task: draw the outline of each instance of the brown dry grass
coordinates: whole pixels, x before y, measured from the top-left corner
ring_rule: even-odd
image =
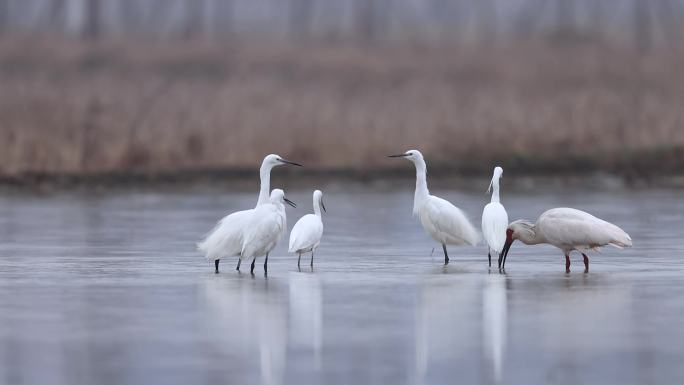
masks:
[[[357,47],[342,45],[285,46],[267,42],[224,45],[196,43],[102,43],[94,47],[72,41],[0,41],[0,175],[10,176],[28,173],[93,173],[115,171],[171,172],[201,169],[255,168],[265,153],[275,152],[319,169],[362,170],[394,167],[383,155],[411,148],[421,148],[431,165],[470,171],[489,170],[493,163],[544,171],[594,168],[617,170],[677,171],[684,163],[684,94],[684,54],[664,51],[641,56],[629,50],[593,45],[553,46],[540,43],[522,43],[513,47]]]

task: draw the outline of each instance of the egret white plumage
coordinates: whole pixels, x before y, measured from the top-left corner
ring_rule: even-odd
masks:
[[[554,208],[545,212],[537,219],[536,223],[524,220],[518,220],[509,224],[506,233],[507,238],[503,250],[499,257],[499,267],[505,267],[505,261],[512,243],[517,239],[526,244],[531,245],[544,243],[552,245],[562,250],[566,259],[566,272],[570,272],[570,261],[569,254],[575,249],[582,254],[586,273],[589,269],[589,260],[585,252],[589,250],[596,250],[603,246],[610,245],[617,248],[632,247],[632,239],[627,233],[617,226],[594,216],[583,211],[571,208]]]
[[[315,190],[313,194],[313,214],[308,214],[299,219],[291,230],[289,242],[289,253],[298,253],[298,268],[300,264],[302,253],[311,252],[311,261],[310,266],[313,267],[313,262],[315,249],[319,246],[323,232],[323,227],[321,210],[326,211],[323,201],[323,193],[319,190]]]
[[[504,206],[500,203],[499,190],[499,181],[503,173],[503,169],[497,166],[494,170],[492,179],[487,192],[492,192],[491,201],[484,207],[482,217],[482,230],[484,239],[488,247],[488,255],[489,265],[491,268],[491,254],[494,253],[497,255],[501,253],[506,240],[506,231],[508,224],[508,216]]]
[[[245,227],[240,255],[240,259],[252,259],[251,272],[253,274],[256,258],[265,255],[264,271],[267,275],[267,266],[269,253],[278,243],[286,229],[286,216],[284,202],[296,208],[296,205],[285,197],[283,189],[274,189],[271,193],[269,202],[258,206],[251,215]]]
[[[446,200],[429,194],[426,178],[427,171],[426,164],[422,155],[418,150],[409,150],[402,154],[390,155],[390,157],[403,157],[414,163],[416,170],[416,185],[414,199],[413,214],[419,217],[423,227],[431,237],[442,245],[445,259],[445,265],[449,263],[449,259],[446,245],[476,245],[479,237],[476,230],[462,211]]]
[[[239,256],[242,248],[243,230],[250,217],[255,209],[249,209],[235,212],[223,217],[217,224],[196,247],[205,254],[205,259],[214,260],[215,266],[215,272],[218,273],[218,268],[220,259],[226,257]],[[277,166],[285,164],[300,166],[300,164],[283,159],[280,155],[270,154],[263,159],[260,169],[260,191],[256,207],[269,202],[270,186],[270,174],[272,169]],[[239,259],[237,269],[239,271],[240,261]]]

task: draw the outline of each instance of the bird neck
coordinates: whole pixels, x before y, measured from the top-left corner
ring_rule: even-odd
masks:
[[[492,180],[492,191],[491,202],[500,202],[499,189],[499,180],[500,179],[496,178]]]
[[[313,201],[313,205],[314,213],[316,216],[320,218],[321,216],[321,212],[320,199],[316,199],[319,197],[314,197]]]
[[[414,204],[413,213],[417,214],[419,208],[427,199],[429,195],[429,191],[427,186],[426,173],[427,175],[426,164],[422,159],[419,159],[414,162],[416,170],[416,185],[414,197]]]
[[[542,234],[538,230],[536,225],[526,230],[528,231],[523,231],[518,234],[518,239],[525,244],[530,245],[534,245],[547,242]]]
[[[258,199],[257,206],[270,202],[270,197],[269,199],[270,191],[270,175],[272,167],[263,163],[260,169],[260,190]]]

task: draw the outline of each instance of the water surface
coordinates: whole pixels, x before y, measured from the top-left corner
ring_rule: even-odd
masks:
[[[0,384],[204,384],[223,383],[246,384],[389,384],[496,383],[610,384],[681,383],[684,379],[684,257],[681,192],[663,190],[594,192],[583,190],[502,193],[510,218],[534,218],[545,209],[560,206],[578,207],[618,224],[631,234],[636,247],[626,250],[607,249],[591,258],[591,273],[584,274],[580,255],[572,255],[572,273],[565,274],[563,255],[552,247],[513,245],[504,274],[488,269],[484,247],[450,248],[451,264],[443,268],[441,252],[411,216],[412,184],[393,192],[336,188],[326,194],[325,234],[312,271],[307,264],[298,272],[295,256],[287,255],[283,241],[271,255],[267,280],[259,262],[256,275],[234,272],[235,259],[222,261],[220,275],[194,251],[194,244],[222,214],[254,205],[257,194],[212,190],[165,192],[57,193],[46,196],[9,194],[0,197]],[[433,191],[462,207],[479,226],[480,213],[488,198],[482,192]],[[296,191],[288,195],[300,205],[296,210],[288,209],[289,225],[310,209],[310,192]]]

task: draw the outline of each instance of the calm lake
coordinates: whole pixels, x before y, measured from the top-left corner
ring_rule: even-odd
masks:
[[[0,194],[0,383],[11,384],[374,384],[617,384],[684,383],[684,209],[681,190],[560,189],[508,191],[504,185],[501,197],[511,219],[535,218],[546,209],[561,206],[577,207],[619,225],[633,237],[635,248],[624,250],[609,248],[591,255],[591,272],[584,275],[581,255],[572,254],[572,272],[566,275],[562,253],[553,247],[512,245],[505,275],[487,267],[485,247],[450,247],[451,264],[444,268],[442,252],[411,215],[413,181],[394,188],[334,187],[325,190],[324,238],[311,271],[306,256],[298,272],[295,256],[286,254],[286,238],[271,255],[267,279],[258,260],[255,276],[234,271],[237,260],[223,260],[220,274],[194,250],[195,243],[223,214],[255,205],[257,192],[232,192],[217,187],[183,191],[145,190],[102,193],[62,192],[40,195],[9,193]],[[461,207],[478,227],[482,208],[489,201],[483,190],[469,192],[435,189],[431,191]],[[310,191],[299,190],[287,193],[300,206],[288,210],[288,226],[312,209]]]

